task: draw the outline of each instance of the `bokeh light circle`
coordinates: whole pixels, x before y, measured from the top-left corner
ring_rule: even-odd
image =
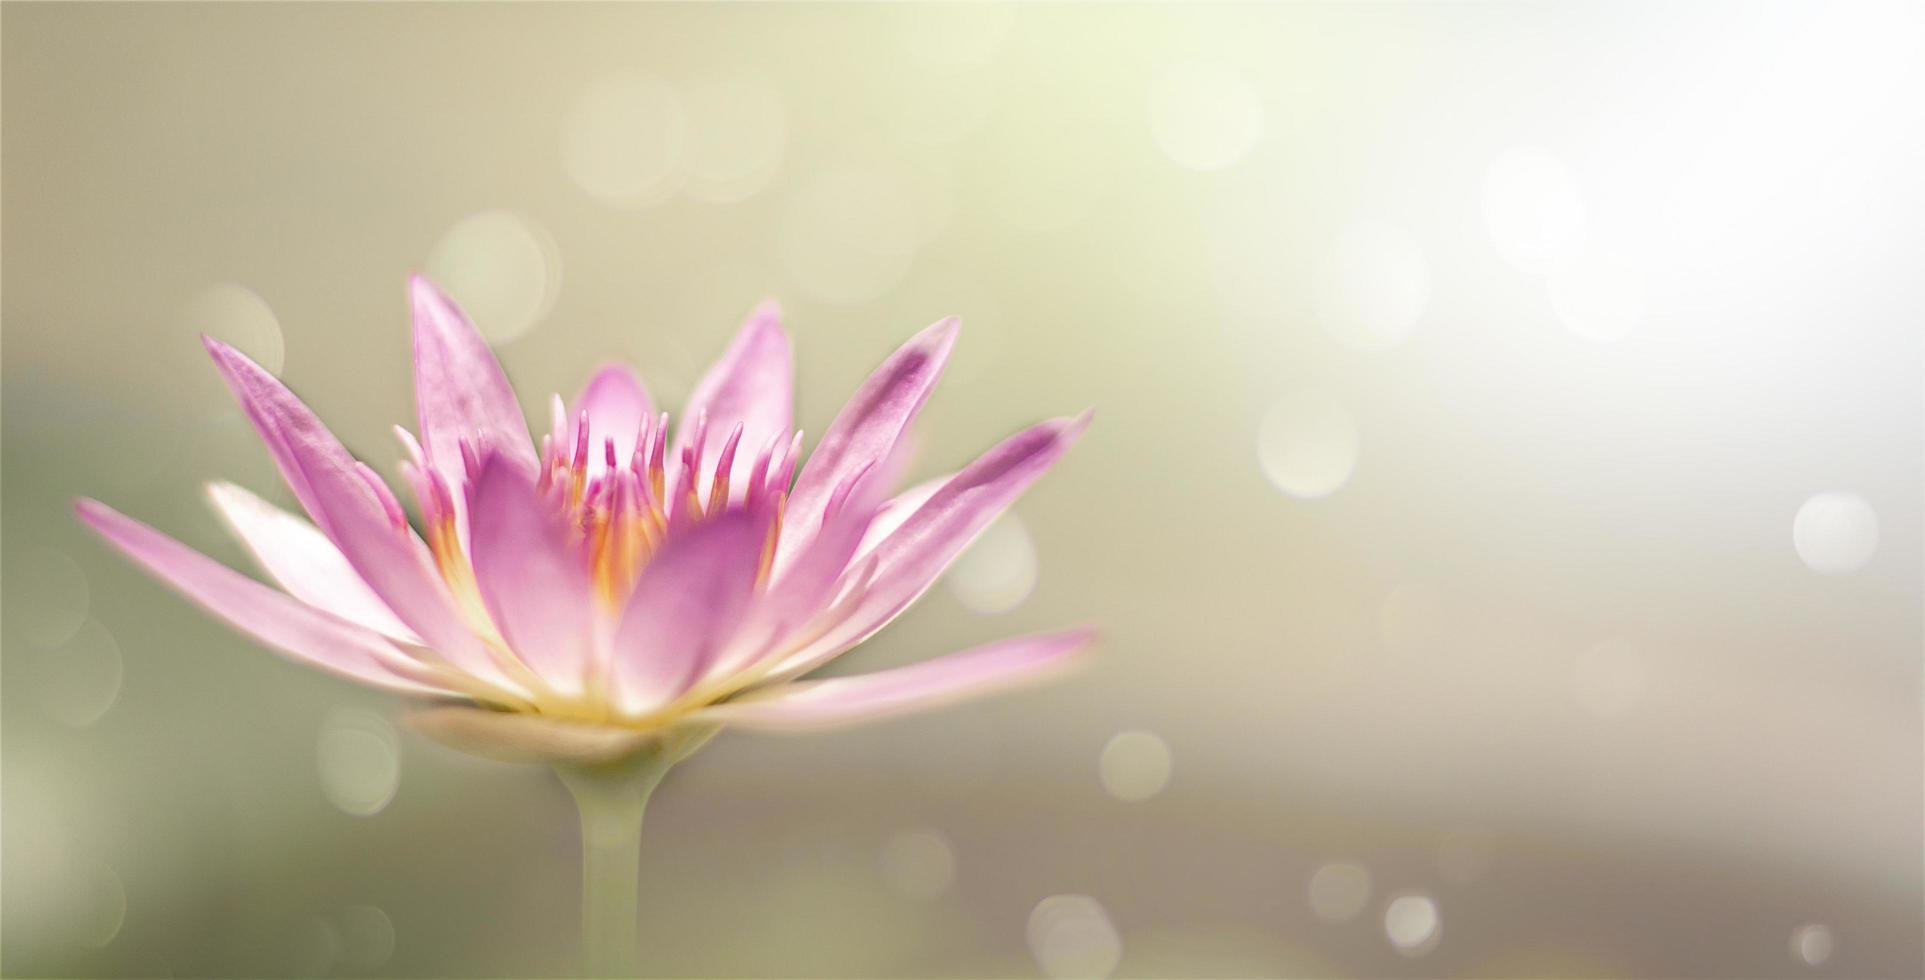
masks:
[[[397,792],[401,771],[399,738],[393,726],[380,715],[361,709],[341,709],[331,714],[323,724],[318,740],[317,761],[322,789],[327,799],[344,813],[360,817],[374,816],[386,808]]]
[[[1387,905],[1384,916],[1384,928],[1386,936],[1399,953],[1408,956],[1420,956],[1434,948],[1441,935],[1441,920],[1435,901],[1427,895],[1411,893],[1398,896]]]
[[[1835,940],[1832,930],[1826,925],[1813,923],[1801,926],[1792,933],[1790,945],[1792,955],[1807,966],[1818,967],[1829,961],[1834,952]]]
[[[383,909],[372,905],[354,905],[342,910],[338,917],[338,930],[342,943],[342,957],[344,964],[360,972],[373,971],[386,964],[393,954],[396,943],[396,931],[391,918]]]
[[[235,283],[222,283],[210,287],[195,296],[188,304],[184,314],[188,327],[197,333],[206,334],[233,346],[269,372],[278,375],[284,369],[285,341],[278,319],[266,301],[251,289]]]
[[[1877,553],[1880,537],[1877,513],[1867,500],[1858,494],[1845,492],[1824,492],[1809,498],[1798,510],[1793,523],[1793,543],[1798,556],[1811,570],[1828,575],[1848,574],[1863,568]]]
[[[1344,406],[1326,393],[1304,390],[1290,394],[1274,403],[1262,420],[1258,435],[1258,460],[1263,473],[1280,492],[1301,499],[1318,499],[1335,493],[1349,482],[1358,461],[1360,436],[1356,421]]]
[[[958,601],[971,611],[987,615],[1006,613],[1020,606],[1034,590],[1039,575],[1037,551],[1026,527],[1014,514],[1006,514],[990,525],[969,547],[944,574],[945,582]]]
[[[121,650],[113,634],[97,621],[90,619],[60,648],[47,654],[46,670],[38,690],[42,705],[49,715],[61,723],[76,728],[86,728],[96,723],[114,706],[121,689],[124,669]]]
[[[1158,70],[1151,83],[1148,105],[1149,124],[1153,138],[1160,150],[1175,163],[1187,169],[1206,172],[1226,169],[1244,160],[1255,147],[1263,130],[1262,104],[1250,85],[1231,71],[1208,61],[1185,61]]]
[[[924,901],[935,899],[949,890],[955,878],[956,859],[953,847],[947,837],[938,831],[926,828],[918,828],[895,833],[885,844],[882,851],[882,866],[886,881],[899,893],[911,898]]]
[[[1363,911],[1369,901],[1372,888],[1370,872],[1361,865],[1345,862],[1332,862],[1319,866],[1310,877],[1307,886],[1307,895],[1313,914],[1321,921],[1332,924],[1350,921]]]
[[[450,228],[432,248],[424,266],[427,276],[450,294],[489,342],[499,344],[514,340],[532,329],[552,310],[559,291],[561,266],[558,249],[549,234],[525,217],[508,211],[494,210],[471,215]]]
[[[1122,951],[1121,938],[1104,907],[1089,895],[1063,894],[1046,897],[1033,908],[1028,921],[1027,940],[1032,953],[1046,976],[1053,978],[1107,978],[1120,963]]]
[[[601,203],[630,210],[664,202],[679,188],[687,134],[687,118],[680,94],[665,81],[639,73],[622,73],[593,82],[578,95],[562,119],[561,152],[564,169],[578,186]]]
[[[122,881],[112,868],[100,861],[90,859],[85,864],[78,894],[79,902],[72,924],[74,941],[84,946],[102,948],[112,943],[122,930],[128,909],[126,889]]]
[[[1167,786],[1173,770],[1173,757],[1167,742],[1156,734],[1146,731],[1126,731],[1113,736],[1106,744],[1099,758],[1099,777],[1106,791],[1114,798],[1127,802],[1141,802],[1160,794]]]

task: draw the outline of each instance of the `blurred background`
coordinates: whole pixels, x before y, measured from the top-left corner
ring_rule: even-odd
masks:
[[[607,358],[637,363],[661,403],[675,405],[757,301],[779,299],[797,344],[799,424],[816,435],[869,369],[913,330],[953,312],[966,326],[946,381],[924,415],[915,479],[946,471],[1028,422],[1096,407],[1093,431],[911,614],[835,669],[875,669],[1030,629],[1096,622],[1107,636],[1091,670],[1055,685],[945,712],[815,737],[723,736],[656,795],[644,841],[643,960],[659,976],[1918,976],[1922,960],[1921,505],[1925,503],[1925,7],[1753,4],[1215,6],[5,5],[4,64],[4,972],[10,975],[533,976],[576,970],[576,825],[551,775],[459,757],[400,726],[396,701],[284,663],[203,617],[82,533],[69,501],[90,494],[245,568],[200,494],[217,477],[292,503],[194,339],[206,330],[259,357],[385,474],[401,454],[387,427],[413,418],[404,276],[422,269],[477,318],[537,419]]]

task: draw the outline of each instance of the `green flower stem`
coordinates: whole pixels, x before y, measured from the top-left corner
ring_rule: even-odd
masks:
[[[575,801],[581,822],[583,955],[585,976],[598,978],[634,976],[638,969],[638,911],[640,834],[647,801],[672,766],[694,752],[715,733],[713,727],[674,731],[631,755],[611,762],[590,765],[556,764],[555,771]]]

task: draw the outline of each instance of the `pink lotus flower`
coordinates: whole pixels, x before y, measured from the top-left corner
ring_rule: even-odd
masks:
[[[419,437],[397,429],[412,458],[402,466],[423,518],[418,535],[393,492],[272,375],[221,341],[204,342],[312,524],[228,483],[210,486],[213,502],[280,591],[236,572],[91,499],[78,502],[79,517],[150,572],[249,636],[299,661],[362,683],[429,698],[455,698],[518,716],[654,734],[684,723],[786,729],[854,721],[907,711],[1031,679],[1063,664],[1090,640],[1087,630],[1026,636],[879,673],[816,681],[797,680],[873,635],[914,602],[971,540],[1062,455],[1087,425],[1088,416],[1050,421],[1014,435],[957,473],[887,498],[906,432],[934,385],[958,333],[953,318],[928,327],[888,358],[844,408],[804,464],[791,420],[791,347],[772,306],[758,310],[696,388],[675,430],[628,368],[602,368],[571,408],[555,397],[552,427],[536,448],[506,377],[483,340],[447,297],[419,277],[412,284]]]

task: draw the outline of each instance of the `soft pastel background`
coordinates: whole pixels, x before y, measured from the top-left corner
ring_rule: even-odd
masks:
[[[779,298],[798,343],[800,422],[817,434],[867,370],[910,331],[951,312],[966,321],[958,358],[924,419],[918,476],[941,472],[1030,420],[1097,407],[1091,435],[916,611],[837,669],[883,666],[1024,630],[1093,621],[1107,630],[1099,662],[1074,680],[971,707],[813,738],[724,736],[658,794],[645,839],[644,960],[659,975],[1917,976],[1921,969],[1921,510],[1925,500],[1925,9],[1917,5],[799,6],[7,5],[4,14],[4,972],[10,975],[523,976],[574,970],[576,873],[570,804],[547,774],[463,759],[400,728],[394,703],[257,651],[110,555],[70,519],[70,498],[89,493],[242,565],[199,493],[216,476],[289,500],[193,338],[207,330],[261,357],[384,472],[400,454],[387,426],[411,418],[404,275],[424,268],[470,306],[538,418],[604,358],[630,358],[673,404],[757,300]]]

